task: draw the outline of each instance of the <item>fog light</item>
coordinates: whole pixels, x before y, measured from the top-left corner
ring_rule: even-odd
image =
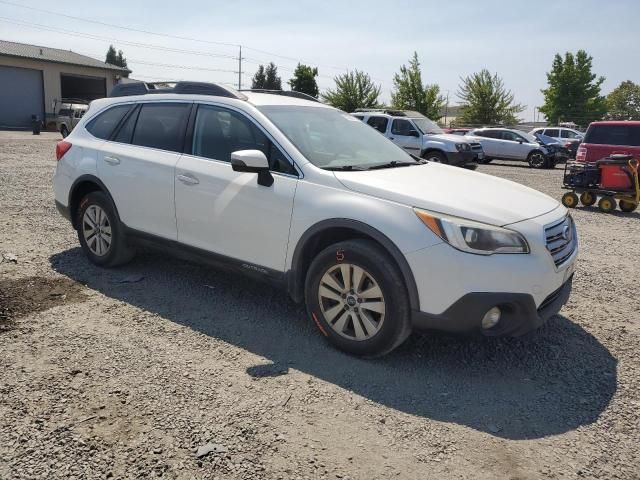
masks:
[[[501,311],[498,307],[494,307],[487,311],[482,320],[482,329],[489,329],[495,326],[499,322],[501,315]]]

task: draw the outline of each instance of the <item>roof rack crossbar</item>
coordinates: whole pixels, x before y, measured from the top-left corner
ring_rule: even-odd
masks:
[[[116,97],[140,95],[168,93],[181,94],[206,95],[231,98],[242,100],[247,100],[246,96],[236,90],[219,84],[202,82],[178,81],[176,82],[134,82],[117,84],[110,92],[109,97]]]
[[[263,93],[270,94],[279,95],[302,99],[316,102],[320,102],[317,98],[302,92],[281,90],[265,89],[243,89],[239,92],[245,92]]]

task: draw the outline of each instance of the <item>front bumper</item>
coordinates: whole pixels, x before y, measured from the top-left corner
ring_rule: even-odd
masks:
[[[478,162],[478,154],[471,150],[470,151],[460,152],[445,152],[447,159],[449,165],[462,166],[474,162]]]
[[[481,333],[486,336],[520,336],[538,328],[546,322],[549,318],[558,313],[568,300],[572,289],[573,274],[561,287],[552,293],[536,309],[536,303],[532,295],[520,293],[488,293],[482,292],[466,294],[441,314],[436,315],[418,311],[414,311],[412,316],[414,328],[423,330],[432,329],[458,333]],[[481,324],[482,319],[486,312],[497,305],[501,309],[502,315],[498,324],[490,329],[482,329]]]

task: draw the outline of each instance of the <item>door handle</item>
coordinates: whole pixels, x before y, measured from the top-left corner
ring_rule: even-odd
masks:
[[[394,140],[394,137],[389,137],[390,140]]]
[[[198,179],[194,177],[189,175],[179,174],[176,178],[183,183],[189,185],[194,185],[199,184],[199,180]]]
[[[108,156],[106,156],[102,159],[107,163],[112,165],[116,165],[120,164],[120,159],[116,157]]]

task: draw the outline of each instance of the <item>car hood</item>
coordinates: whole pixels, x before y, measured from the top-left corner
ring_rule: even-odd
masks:
[[[460,168],[430,162],[422,165],[367,171],[334,172],[338,180],[347,188],[353,191],[402,204],[499,226],[510,224],[536,217],[551,211],[559,206],[559,202],[538,191],[504,179]]]
[[[459,135],[442,133],[444,134],[426,134],[425,137],[430,140],[440,140],[457,143],[468,143],[473,142],[468,137]]]

